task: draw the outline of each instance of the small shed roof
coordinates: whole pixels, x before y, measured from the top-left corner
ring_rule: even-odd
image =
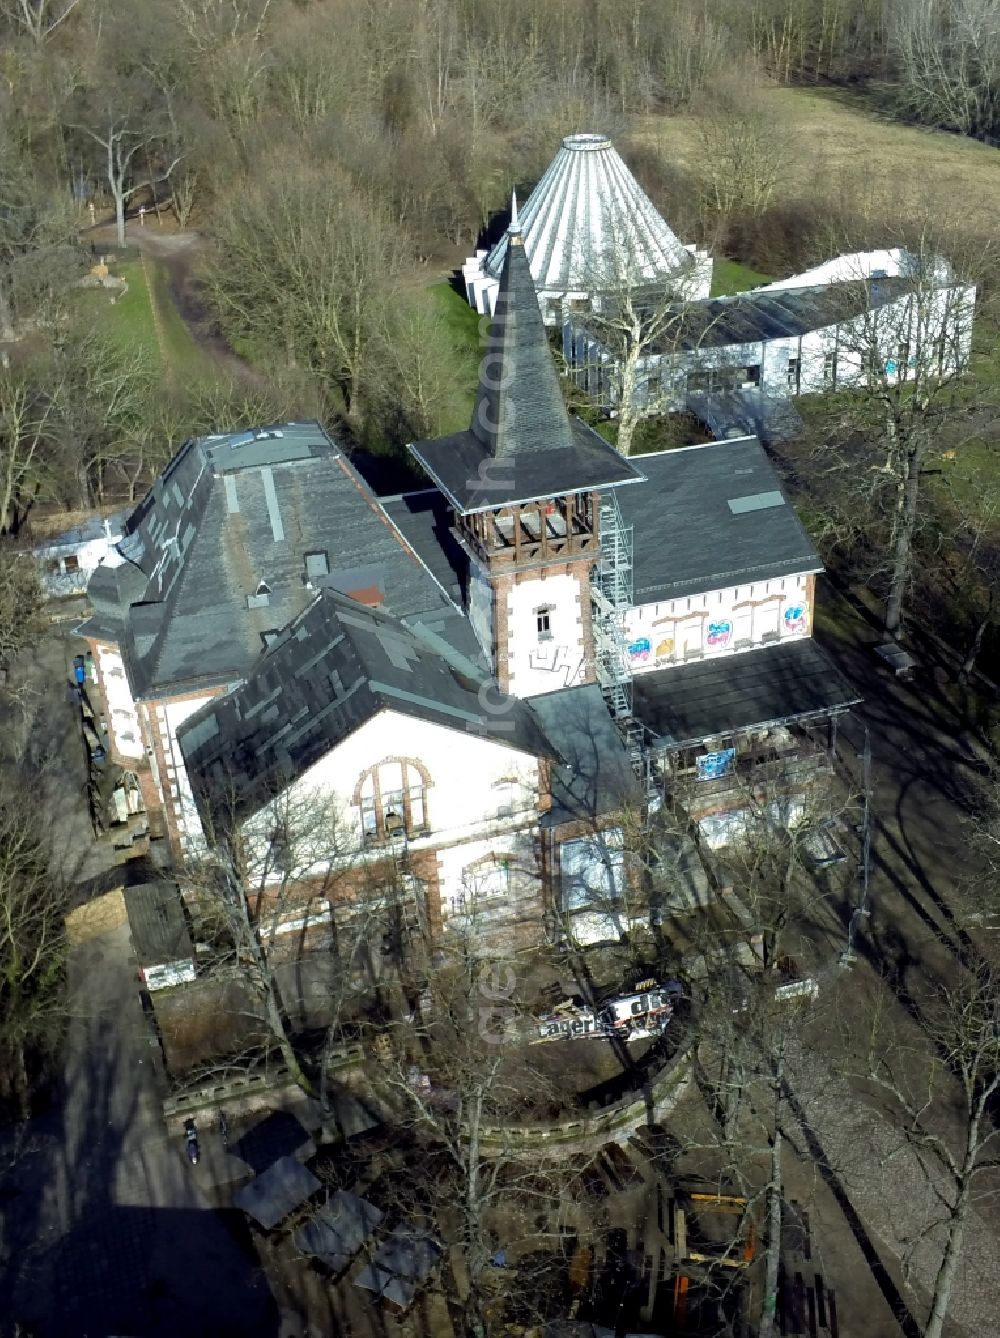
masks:
[[[293,1157],[287,1156],[281,1158],[233,1196],[233,1203],[267,1230],[272,1229],[320,1188],[321,1183],[315,1175]]]
[[[140,964],[144,967],[188,960],[192,957],[192,947],[178,885],[169,879],[136,885],[125,889],[124,895],[133,947]]]
[[[355,1279],[355,1286],[369,1290],[403,1308],[411,1303],[420,1284],[425,1281],[441,1257],[441,1245],[429,1234],[403,1226],[396,1228],[375,1254],[370,1265],[364,1268]]]
[[[295,1234],[294,1243],[303,1253],[315,1256],[337,1272],[345,1268],[364,1242],[372,1235],[383,1217],[383,1212],[366,1200],[344,1190],[337,1190],[331,1197]]]

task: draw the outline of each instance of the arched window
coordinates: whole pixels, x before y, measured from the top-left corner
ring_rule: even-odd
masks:
[[[426,833],[429,829],[426,792],[430,784],[429,774],[422,764],[412,759],[387,759],[364,773],[357,785],[354,798],[360,812],[362,836],[365,842],[374,842],[406,836],[410,838]]]

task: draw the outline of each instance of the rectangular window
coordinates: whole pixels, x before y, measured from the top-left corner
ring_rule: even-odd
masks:
[[[423,789],[422,785],[411,785],[409,792],[410,818],[410,828],[414,831],[424,830],[425,824]]]
[[[371,797],[362,797],[361,802],[362,831],[365,839],[374,839],[377,835],[377,821],[375,799]]]
[[[383,797],[383,814],[386,836],[392,836],[405,831],[405,816],[403,790],[387,792]]]
[[[800,363],[798,358],[794,357],[790,357],[788,362],[787,375],[787,388],[794,394],[799,393],[800,377]]]
[[[552,639],[550,616],[550,609],[547,607],[536,610],[536,624],[538,641],[546,641]]]
[[[837,354],[835,350],[824,355],[823,378],[824,386],[836,389],[837,373]]]
[[[563,911],[570,912],[617,903],[625,892],[623,833],[619,827],[576,840],[560,843],[560,874]]]

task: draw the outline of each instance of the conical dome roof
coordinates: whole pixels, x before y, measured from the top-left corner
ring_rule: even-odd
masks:
[[[691,256],[653,206],[608,138],[602,134],[574,134],[564,139],[560,149],[519,213],[519,227],[534,284],[539,291],[591,293],[620,287],[623,281],[643,284],[660,282],[691,266]],[[502,272],[509,240],[505,234],[486,259],[486,271],[496,279]]]

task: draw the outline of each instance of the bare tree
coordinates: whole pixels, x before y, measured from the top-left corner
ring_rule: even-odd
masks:
[[[904,111],[925,122],[967,134],[990,135],[996,132],[995,92],[1000,74],[1000,34],[997,29],[995,4],[988,0],[896,0],[887,7],[890,47],[899,71],[898,96]]]
[[[462,1280],[452,1291],[462,1332],[484,1338],[488,1328],[490,1262],[500,1241],[512,1252],[539,1232],[534,1219],[551,1213],[553,1233],[572,1207],[564,1172],[536,1158],[528,1166],[515,1138],[516,1126],[546,1112],[556,1095],[550,1083],[527,1062],[523,1038],[525,1027],[517,1005],[517,964],[484,957],[474,934],[450,933],[442,961],[431,970],[414,1012],[388,1028],[388,1045],[371,1067],[372,1083],[393,1118],[436,1160],[413,1170],[429,1193],[438,1231],[460,1252]]]
[[[235,972],[245,982],[294,1082],[307,1094],[328,1103],[327,1066],[340,1039],[347,1003],[355,1004],[380,979],[387,935],[399,950],[415,951],[413,921],[421,921],[421,907],[405,905],[419,896],[419,889],[404,879],[392,853],[359,851],[354,831],[330,796],[291,788],[242,821],[237,819],[239,804],[234,795],[230,813],[219,810],[206,855],[190,872],[187,893],[203,936],[216,947],[216,970]],[[293,996],[310,961],[323,978],[326,1038],[320,1053],[303,1051],[292,1013]],[[416,925],[416,946],[422,941]]]
[[[18,533],[38,496],[44,492],[52,464],[52,436],[55,414],[52,394],[43,392],[31,367],[24,369],[0,368],[0,532]]]
[[[205,276],[223,327],[231,338],[247,341],[262,353],[282,358],[287,365],[309,369],[328,389],[338,392],[349,421],[362,424],[367,380],[378,375],[371,358],[383,320],[383,307],[390,299],[390,283],[402,260],[401,244],[385,222],[345,181],[334,185],[328,173],[294,161],[279,167],[270,162],[260,175],[247,182],[216,216],[214,252]]]
[[[0,545],[0,669],[7,671],[16,657],[34,646],[40,638],[47,622],[44,610],[44,597],[35,560],[31,554],[12,550],[6,542]]]
[[[714,87],[699,116],[698,129],[701,143],[700,168],[705,235],[723,239],[729,226],[736,218],[758,218],[773,203],[796,149],[786,134],[776,135],[773,113],[756,95],[747,96],[742,82],[736,86]]]
[[[810,865],[807,851],[815,836],[852,809],[853,800],[831,773],[813,770],[815,758],[760,766],[757,774],[736,777],[735,818],[731,840],[717,857],[722,881],[731,884],[734,904],[742,908],[737,933],[747,944],[758,943],[763,967],[777,969],[790,952],[798,952],[808,941],[829,904],[831,890]]]
[[[994,966],[980,962],[954,984],[941,985],[925,1010],[920,1035],[901,1035],[886,994],[877,996],[867,1040],[867,1066],[864,1075],[873,1090],[888,1100],[903,1138],[917,1152],[940,1208],[939,1227],[943,1227],[943,1246],[933,1282],[929,1316],[923,1330],[923,1338],[941,1338],[959,1271],[963,1247],[981,1182],[995,1170],[998,1130],[990,1110],[1000,1086],[1000,986]]]
[[[50,871],[43,825],[27,789],[7,773],[0,777],[0,1088],[25,1117],[30,1109],[33,1061],[53,1046],[65,1015],[63,989],[66,948],[64,919],[69,903],[64,889]]]
[[[83,0],[4,0],[3,10],[14,24],[30,37],[36,46],[41,46],[45,41],[70,15],[81,4]]]
[[[897,636],[912,576],[915,539],[924,501],[921,483],[930,455],[947,442],[960,448],[974,420],[968,415],[970,358],[975,289],[970,279],[985,257],[972,257],[960,277],[942,257],[946,246],[939,229],[923,225],[903,253],[903,273],[888,280],[859,272],[845,284],[845,298],[853,291],[863,313],[841,323],[826,361],[834,370],[832,389],[845,389],[848,394],[818,407],[824,427],[823,474],[843,487],[835,505],[846,513],[860,504],[881,528],[887,571],[884,627],[887,637]]]
[[[139,113],[108,108],[99,118],[95,117],[99,128],[84,124],[77,127],[103,151],[103,173],[115,204],[117,246],[123,249],[126,243],[125,205],[137,194],[167,180],[184,156],[175,152],[171,158],[161,160],[155,168],[151,167],[153,156],[163,140],[162,132],[145,123]]]

